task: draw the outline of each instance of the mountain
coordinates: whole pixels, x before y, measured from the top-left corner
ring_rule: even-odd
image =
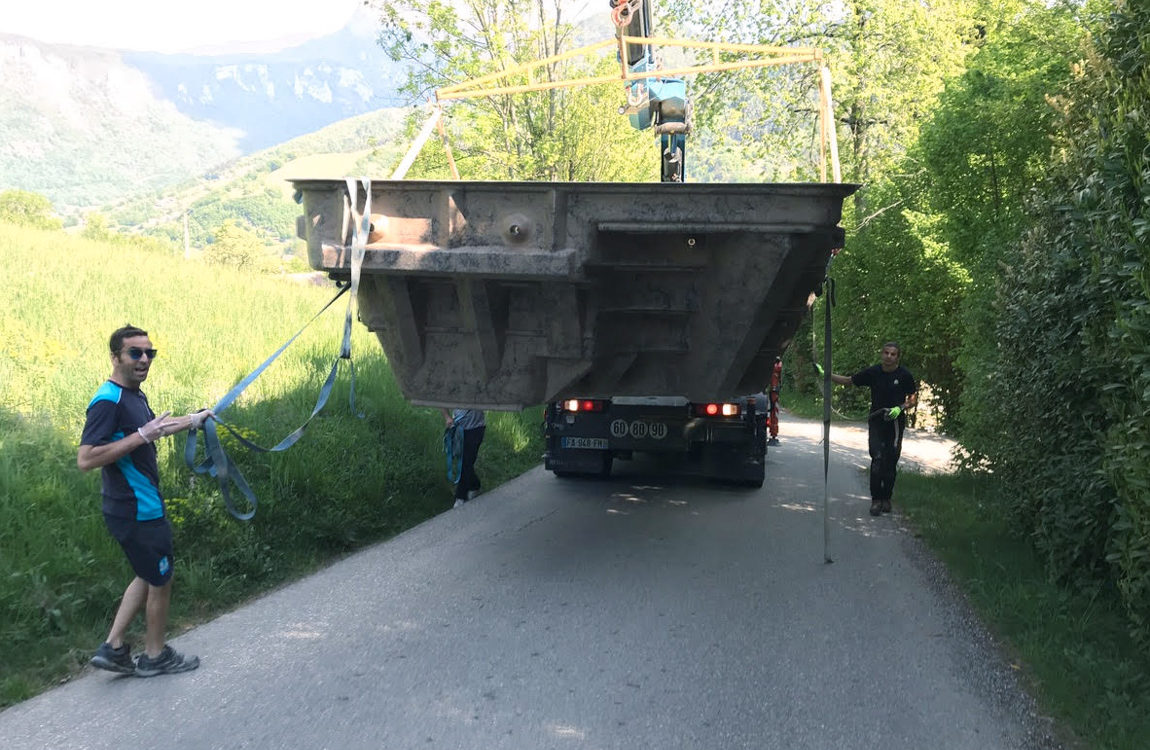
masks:
[[[209,121],[241,131],[238,146],[246,154],[319,129],[338,120],[401,104],[395,90],[403,72],[375,43],[375,26],[360,20],[338,32],[277,53],[200,56],[132,52],[123,54],[124,63],[139,70],[155,82],[163,99],[173,102],[181,113],[198,121]]]
[[[163,189],[240,157],[345,119],[397,104],[396,89],[404,74],[374,43],[374,28],[360,19],[338,33],[274,53],[219,55],[164,55],[49,44],[0,33],[0,189],[25,189],[48,196],[60,214],[70,218],[90,209]]]
[[[100,209],[111,227],[121,232],[144,233],[182,244],[186,235],[194,248],[203,248],[225,222],[232,221],[264,238],[267,243],[289,249],[294,245],[299,209],[293,199],[292,178],[339,178],[362,175],[378,178],[390,175],[410,145],[413,135],[404,130],[410,109],[387,108],[339,121],[320,130],[223,164],[206,173],[158,190],[123,199]]]

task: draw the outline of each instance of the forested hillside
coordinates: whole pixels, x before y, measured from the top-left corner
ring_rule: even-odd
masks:
[[[351,118],[285,143],[224,164],[202,176],[184,181],[174,187],[144,194],[105,206],[99,211],[116,230],[161,237],[180,245],[184,242],[184,216],[187,215],[188,239],[193,249],[207,248],[221,226],[230,221],[261,238],[269,247],[288,252],[295,244],[295,219],[299,212],[289,180],[295,177],[338,177],[365,175],[390,175],[409,145],[404,127],[409,109],[388,109]]]
[[[47,195],[61,214],[71,220],[110,202],[166,188],[234,159],[320,129],[335,122],[402,103],[395,98],[395,81],[402,71],[374,43],[371,23],[360,20],[343,30],[286,50],[256,54],[174,55],[119,51],[47,43],[0,33],[0,189],[25,189]]]
[[[180,112],[174,104],[156,96],[151,82],[143,73],[124,64],[118,52],[47,45],[5,35],[0,38],[0,164],[0,188],[30,190],[49,197],[61,213],[70,214],[101,205],[130,193],[162,188],[240,154],[239,132],[208,121],[198,121]]]

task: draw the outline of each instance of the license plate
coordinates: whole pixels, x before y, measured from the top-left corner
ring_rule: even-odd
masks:
[[[561,446],[564,448],[605,450],[609,447],[607,439],[603,438],[565,437],[561,439]]]

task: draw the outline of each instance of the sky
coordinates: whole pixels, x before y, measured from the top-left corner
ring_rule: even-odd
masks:
[[[272,51],[310,38],[329,34],[345,26],[362,0],[158,0],[10,0],[0,14],[0,32],[20,35],[46,42],[83,45],[125,50],[167,52]]]

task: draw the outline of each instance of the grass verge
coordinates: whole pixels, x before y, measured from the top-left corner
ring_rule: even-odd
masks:
[[[1116,592],[1101,585],[1092,591],[1073,591],[1048,580],[1041,562],[1027,541],[1012,530],[993,477],[961,475],[923,476],[905,473],[899,477],[898,503],[912,526],[945,565],[990,629],[1000,637],[1020,665],[1042,710],[1052,716],[1075,737],[1070,741],[1094,750],[1144,750],[1150,741],[1150,661],[1131,640]]]

